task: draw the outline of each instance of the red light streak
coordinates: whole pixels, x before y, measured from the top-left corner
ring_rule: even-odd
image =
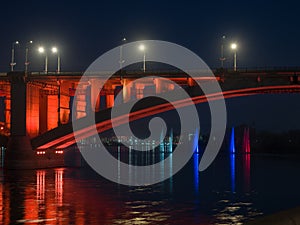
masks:
[[[262,87],[248,88],[237,90],[233,90],[221,92],[210,94],[203,96],[192,97],[191,99],[186,99],[178,100],[172,103],[165,103],[160,105],[154,106],[134,112],[113,118],[114,124],[118,126],[124,124],[128,115],[130,122],[143,118],[178,108],[185,107],[190,105],[190,101],[192,98],[193,104],[198,104],[207,102],[212,101],[220,100],[224,97],[226,99],[259,94],[285,90],[285,91],[294,90],[300,90],[300,86],[290,85],[284,85],[280,86],[270,86]],[[108,130],[112,128],[111,120],[106,120],[89,126],[82,129],[74,132],[76,134],[77,140],[81,140],[85,138],[89,137]],[[44,144],[38,147],[37,149],[44,149],[51,148],[62,149],[70,146],[76,143],[73,133],[69,133],[54,140]]]

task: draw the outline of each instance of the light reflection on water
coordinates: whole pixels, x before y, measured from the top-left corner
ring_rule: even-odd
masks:
[[[10,171],[0,175],[0,224],[240,224],[252,218],[284,208],[292,207],[300,201],[300,197],[297,191],[300,187],[300,183],[287,177],[294,176],[300,172],[299,161],[286,158],[279,158],[251,156],[250,154],[236,155],[232,154],[220,155],[210,168],[202,173],[197,172],[200,158],[200,154],[194,154],[193,157],[183,170],[173,177],[156,185],[140,187],[129,187],[112,183],[104,179],[88,168],[67,169],[63,168],[31,171]],[[170,157],[169,153],[161,152],[157,154],[148,153],[145,157],[138,157],[132,153],[124,155],[121,148],[117,146],[116,157],[128,159],[130,163],[138,163],[137,160],[141,160],[145,163]],[[274,198],[278,199],[278,202],[267,202]],[[165,172],[162,167],[161,174]]]

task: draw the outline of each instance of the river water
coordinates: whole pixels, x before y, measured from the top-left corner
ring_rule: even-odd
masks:
[[[1,171],[0,180],[0,224],[241,224],[256,217],[300,205],[300,183],[299,179],[300,169],[300,160],[294,157],[283,157],[267,155],[252,155],[248,154],[240,155],[227,154],[219,155],[212,165],[204,172],[198,173],[199,154],[195,154],[189,162],[181,171],[171,178],[165,181],[151,186],[137,187],[131,187],[115,184],[103,178],[88,167],[82,168],[60,168],[41,170],[15,171]]]

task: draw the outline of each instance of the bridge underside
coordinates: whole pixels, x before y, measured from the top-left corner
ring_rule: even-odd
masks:
[[[122,115],[115,118],[111,118],[111,109],[106,109],[95,113],[95,124],[90,124],[88,118],[82,118],[76,121],[80,128],[74,132],[76,132],[77,141],[96,135],[99,133],[106,131],[112,128],[112,124],[111,120],[114,120],[114,124],[120,125],[124,124],[125,118],[129,117],[129,121],[133,121],[164,112],[166,112],[174,109],[174,105],[177,108],[189,106],[189,99],[179,99],[171,103],[167,103],[163,101],[150,99],[151,101],[146,101],[140,106],[132,111],[129,115],[127,114]],[[229,90],[204,96],[197,88],[190,90],[190,94],[194,104],[198,104],[210,101],[218,100],[223,98],[232,98],[252,95],[272,93],[300,93],[300,85],[275,85],[273,86],[269,86],[250,88],[244,88],[236,90]],[[62,125],[35,138],[33,138],[31,142],[34,149],[40,150],[45,149],[62,149],[70,146],[76,143],[74,136],[72,123],[67,123],[69,124]]]

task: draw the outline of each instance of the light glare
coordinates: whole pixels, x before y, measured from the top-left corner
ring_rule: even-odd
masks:
[[[57,53],[58,51],[57,47],[53,47],[52,50],[53,53]]]
[[[39,47],[38,49],[39,53],[44,53],[45,51],[46,50],[42,47]]]
[[[232,43],[231,45],[231,49],[236,50],[237,48],[237,44],[236,43]]]
[[[142,43],[139,47],[140,50],[143,51],[145,50],[145,47]]]

